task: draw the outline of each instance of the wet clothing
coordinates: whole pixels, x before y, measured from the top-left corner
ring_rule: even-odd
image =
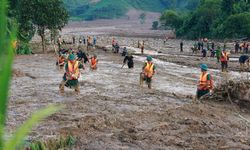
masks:
[[[220,61],[223,62],[230,60],[229,59],[228,53],[226,52],[222,52],[221,55]]]
[[[145,82],[146,80],[147,85],[148,83],[148,88],[152,89],[151,88],[152,82],[152,78],[155,72],[156,67],[155,67],[154,63],[145,62],[144,66],[143,67],[143,74],[142,72],[140,76],[141,80],[140,78],[140,84],[142,84],[144,80]]]
[[[83,61],[85,65],[88,61],[89,62],[88,58],[85,52],[84,52],[80,50],[79,52],[78,50],[77,56],[79,61]]]
[[[228,65],[228,63],[229,57],[227,52],[223,52],[222,51],[220,60],[221,62],[221,66],[222,72],[227,71]]]
[[[240,46],[238,42],[235,44],[235,53],[238,53],[240,48]]]
[[[206,57],[207,53],[207,51],[208,50],[204,49],[202,51],[202,57]]]
[[[79,69],[82,68],[83,68],[83,66],[80,62],[76,62],[76,64],[74,66],[69,63],[71,62],[67,62],[65,66],[65,71],[66,71],[63,77],[63,80],[64,82],[67,81],[65,84],[66,87],[74,87],[78,86],[78,79],[80,75],[80,73]],[[74,74],[74,76],[69,75],[71,74]]]
[[[123,49],[122,56],[126,56],[127,55],[127,51],[126,47]]]
[[[216,51],[212,49],[211,52],[211,56],[209,57],[214,57],[216,52]]]
[[[239,59],[239,63],[245,64],[243,63],[249,62],[249,56],[247,55],[241,55]]]
[[[197,98],[199,99],[203,96],[211,92],[209,91],[211,90],[197,90]]]
[[[97,62],[98,62],[97,58],[93,57],[91,59],[91,69],[96,70],[97,68]]]
[[[199,83],[197,90],[197,97],[198,99],[204,95],[208,94],[209,93],[212,88],[213,90],[213,82],[212,78],[210,74],[206,72],[202,72],[200,76]]]
[[[201,50],[201,42],[198,42],[198,49]]]
[[[212,50],[216,49],[215,48],[215,45],[213,41],[211,45]]]
[[[126,56],[124,59],[123,63],[125,64],[127,61],[128,68],[133,68],[134,66],[133,58],[135,57],[132,56]]]
[[[154,64],[155,63],[152,63],[146,62],[143,68],[144,72],[144,75],[149,78],[153,78],[152,77],[154,74],[156,68]]]
[[[141,54],[144,54],[144,45],[141,45]]]
[[[221,61],[221,66],[222,72],[227,71],[228,66],[228,62],[226,61],[222,62]]]
[[[119,53],[120,46],[117,44],[115,46],[115,53]]]

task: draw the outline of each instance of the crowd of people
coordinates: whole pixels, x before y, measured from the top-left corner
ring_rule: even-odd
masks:
[[[221,63],[221,68],[222,72],[227,72],[228,70],[228,62],[230,58],[230,54],[232,53],[237,54],[241,54],[240,59],[239,57],[239,62],[241,65],[241,71],[243,71],[249,68],[249,55],[248,57],[249,44],[246,42],[244,42],[240,43],[239,41],[235,41],[234,47],[234,51],[229,51],[225,42],[223,46],[220,46],[219,44],[216,46],[215,42],[211,41],[211,42],[206,38],[202,39],[200,39],[194,42],[192,49],[193,53],[196,53],[201,52],[203,58],[207,58],[208,52],[210,52],[210,57],[216,57],[218,63]],[[180,52],[183,52],[183,47],[184,43],[182,40],[180,43]]]
[[[60,85],[60,89],[61,93],[64,93],[64,86],[69,87],[75,89],[76,93],[80,93],[78,80],[80,76],[80,72],[79,69],[85,69],[85,65],[88,63],[91,70],[96,70],[98,62],[96,54],[89,56],[87,52],[83,50],[79,46],[77,50],[69,49],[64,49],[60,46],[59,48],[57,65],[65,68],[65,72],[62,81]],[[207,57],[207,50],[211,53],[210,57],[217,57],[217,62],[221,62],[221,72],[228,72],[228,64],[230,53],[227,49],[225,43],[221,51],[220,45],[215,46],[217,45],[213,42],[209,42],[207,38],[201,39],[194,43],[193,52],[198,51],[202,52],[202,57]],[[196,98],[200,99],[199,98],[207,94],[211,93],[214,87],[214,83],[212,75],[209,72],[207,64],[200,64],[201,73],[197,89]],[[146,61],[143,66],[140,75],[140,84],[142,87],[145,81],[149,89],[153,88],[152,87],[152,79],[156,71],[156,66],[153,62],[153,56],[147,56]],[[118,42],[113,38],[111,42],[112,46],[112,52],[121,55],[123,58],[124,56],[122,68],[127,64],[129,69],[134,69],[134,58],[132,54],[126,47],[120,48]],[[239,61],[242,72],[243,71],[250,66],[250,59],[248,54],[244,54],[239,57]],[[85,46],[87,43],[86,50],[89,50],[88,46],[96,46],[96,40],[94,37],[93,40],[88,36],[87,40],[84,40],[84,38],[79,38],[79,45],[83,43]],[[143,54],[144,46],[144,41],[138,43],[138,48],[141,48],[141,54]],[[243,48],[244,52],[247,53],[248,51],[247,42],[243,42]],[[235,42],[235,53],[241,52],[238,46],[239,42]],[[185,42],[181,41],[180,46],[180,51],[183,52],[183,46]],[[73,45],[75,41],[74,36],[73,41]]]

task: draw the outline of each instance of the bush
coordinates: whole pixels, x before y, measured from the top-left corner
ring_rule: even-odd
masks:
[[[250,14],[249,12],[247,13],[242,13],[234,15],[232,15],[223,23],[224,25],[224,32],[225,36],[232,38],[236,37],[236,38],[240,37],[244,37],[245,36],[250,37]]]
[[[30,48],[28,43],[21,43],[18,47],[16,51],[16,53],[20,55],[31,54],[32,52],[31,48]]]
[[[181,16],[176,12],[171,10],[168,10],[164,12],[160,18],[160,22],[161,20],[165,25],[177,30],[178,29],[182,26],[183,22],[183,20]]]

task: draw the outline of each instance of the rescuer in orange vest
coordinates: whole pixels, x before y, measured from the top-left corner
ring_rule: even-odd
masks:
[[[226,72],[225,71],[227,72],[228,71],[228,67],[229,53],[228,54],[224,48],[223,51],[222,51],[220,60],[221,62],[222,72]]]
[[[84,67],[80,62],[76,60],[76,58],[74,54],[70,54],[68,57],[68,60],[66,64],[65,65],[65,71],[66,71],[63,77],[63,79],[59,87],[62,94],[64,93],[64,86],[71,88],[74,88],[76,93],[79,94],[80,92],[78,80],[80,76],[80,68],[84,68]]]
[[[208,73],[208,66],[206,64],[202,64],[200,65],[201,71],[201,73],[198,86],[197,89],[197,97],[199,100],[201,96],[202,98],[202,96],[207,94],[210,93],[213,88],[213,82],[212,77],[210,73]]]
[[[95,53],[94,56],[92,56],[90,60],[91,60],[90,67],[92,70],[97,70],[97,62],[98,64],[97,56]]]
[[[147,56],[147,63],[146,61],[142,69],[142,73],[140,75],[140,85],[143,86],[143,81],[146,81],[147,85],[148,83],[148,88],[151,89],[152,87],[152,78],[155,73],[155,70],[156,68],[153,62],[151,61],[153,60],[151,56]]]

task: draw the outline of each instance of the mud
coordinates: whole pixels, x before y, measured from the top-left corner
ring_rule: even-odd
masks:
[[[248,80],[248,72],[240,73],[237,61],[239,55],[232,54],[229,66],[230,72],[225,74],[220,73],[220,66],[214,58],[201,59],[200,54],[192,54],[191,49],[194,41],[184,40],[184,53],[179,53],[179,44],[181,40],[170,39],[164,43],[164,35],[172,35],[172,31],[150,31],[151,23],[156,18],[153,17],[143,25],[139,24],[137,18],[131,19],[128,23],[128,19],[112,21],[104,20],[93,22],[71,23],[62,30],[63,39],[69,42],[74,34],[78,40],[79,36],[93,35],[97,37],[98,49],[92,52],[98,55],[99,62],[97,71],[90,71],[88,64],[86,70],[81,70],[82,74],[80,80],[80,95],[76,95],[73,90],[65,88],[65,96],[59,95],[59,86],[64,72],[55,66],[56,60],[53,45],[47,45],[48,54],[41,54],[41,44],[37,43],[39,39],[36,35],[31,44],[35,55],[25,56],[17,56],[13,68],[13,77],[10,90],[8,118],[6,126],[10,134],[36,111],[50,104],[65,104],[65,109],[53,115],[34,128],[27,139],[28,141],[39,140],[46,141],[63,137],[74,136],[77,141],[73,149],[174,149],[250,149],[250,134],[249,130],[250,110],[246,107],[232,104],[227,101],[202,101],[198,103],[192,103],[200,73],[199,64],[207,63],[217,85],[230,80]],[[157,70],[153,80],[153,90],[148,90],[145,84],[142,89],[139,85],[139,76],[145,57],[145,55],[153,55]],[[135,61],[135,68],[131,70],[126,67],[122,68],[123,57],[110,51],[113,37],[119,42],[121,48],[125,46],[134,53]],[[137,43],[143,40],[145,41],[145,54],[141,55]],[[228,50],[233,50],[233,43],[227,43]],[[216,45],[224,45],[216,41]],[[76,44],[75,49],[80,45]],[[104,48],[106,52],[99,48]]]
[[[10,91],[7,130],[11,133],[18,127],[33,113],[37,110],[50,104],[62,104],[67,107],[60,112],[50,117],[44,121],[32,131],[27,140],[46,140],[58,138],[62,136],[72,135],[77,138],[77,142],[73,149],[250,149],[250,145],[249,124],[244,120],[235,114],[235,108],[229,103],[204,102],[199,104],[192,104],[192,98],[195,94],[197,81],[199,74],[199,69],[180,65],[155,58],[154,61],[157,67],[157,73],[154,78],[153,83],[153,90],[139,87],[139,74],[145,58],[144,56],[135,56],[135,67],[132,71],[126,68],[121,69],[123,58],[118,55],[98,49],[94,52],[98,54],[99,63],[97,71],[82,70],[82,77],[80,81],[81,87],[81,94],[76,96],[72,89],[66,89],[65,96],[60,95],[58,87],[64,72],[55,67],[55,57],[51,54],[39,54],[28,56],[18,56],[15,60],[14,69],[22,75],[14,75],[13,78]],[[249,111],[244,109],[237,108],[237,112],[240,112],[245,118],[250,119]],[[235,74],[234,77],[239,77],[241,74]],[[27,74],[34,76],[32,80]]]

